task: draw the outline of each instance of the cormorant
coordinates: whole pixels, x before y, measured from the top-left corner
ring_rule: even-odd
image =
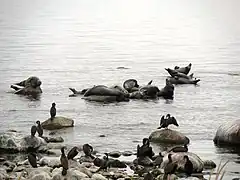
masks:
[[[64,147],[61,148],[61,154],[62,152],[60,159],[62,167],[63,167],[62,174],[64,177],[67,173],[68,167],[68,160],[66,156],[64,151]]]
[[[176,171],[177,167],[177,164],[172,162],[172,157],[171,159],[172,154],[168,154],[168,162],[166,166],[164,168],[164,175],[163,179],[165,180],[169,177],[167,176],[172,174]]]
[[[43,129],[40,123],[40,121],[36,121],[37,125],[37,130],[39,137],[42,137],[43,133]]]
[[[51,120],[53,120],[56,115],[56,106],[55,108],[56,104],[54,103],[52,103],[52,106],[50,110]]]
[[[67,157],[68,159],[72,159],[73,161],[73,159],[78,153],[78,148],[76,146],[74,147],[68,152]]]
[[[32,152],[31,151],[28,155],[28,160],[30,164],[33,168],[37,168],[37,162],[36,157],[36,153]]]
[[[31,136],[34,137],[37,131],[37,128],[34,124],[31,128]]]
[[[170,114],[167,114],[165,119],[163,115],[160,121],[160,127],[156,128],[158,129],[165,128],[167,129],[169,125],[174,124],[172,125],[179,126],[175,118],[175,117],[172,116],[171,118]]]
[[[156,168],[157,166],[160,167],[163,161],[163,159],[164,155],[163,157],[160,151],[159,154],[153,162],[153,164]]]
[[[188,156],[186,154],[184,157],[185,162],[186,161],[184,166],[184,170],[187,175],[190,176],[191,176],[191,175],[193,171],[193,165],[191,161],[190,161]]]
[[[86,157],[87,156],[88,156],[92,158],[92,159],[96,158],[92,155],[93,150],[93,147],[92,146],[88,144],[84,144],[83,147],[83,151]]]
[[[152,147],[150,147],[150,142],[148,138],[144,138],[143,140],[143,144],[140,148],[138,144],[137,151],[137,156],[139,157],[143,157],[148,156],[151,160],[154,155],[154,152],[152,151]]]
[[[109,162],[108,153],[103,153],[107,156],[102,158],[104,159],[101,161],[101,163],[100,168],[95,172],[97,172],[101,170],[101,169],[106,170],[108,170],[106,169],[110,166]]]

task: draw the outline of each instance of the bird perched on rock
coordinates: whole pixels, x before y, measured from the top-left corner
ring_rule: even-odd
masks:
[[[31,136],[34,137],[37,131],[37,128],[34,124],[31,128]]]
[[[64,147],[61,148],[61,154],[62,152],[60,159],[62,167],[63,167],[62,174],[64,177],[67,173],[68,167],[68,160],[66,156],[64,151]]]
[[[179,126],[175,118],[175,117],[172,116],[171,118],[170,114],[167,114],[165,119],[164,115],[163,117],[162,115],[160,122],[160,127],[156,128],[158,129],[165,128],[167,129],[169,125],[174,124],[172,125]]]
[[[172,157],[172,154],[168,154],[168,162],[164,168],[164,175],[163,179],[166,180],[167,180],[169,174],[170,175],[175,173],[173,172],[175,172],[177,168],[177,164],[175,163],[173,163],[172,159],[171,155]]]
[[[36,121],[37,125],[37,130],[39,137],[42,137],[43,133],[43,129],[41,125],[40,121]]]
[[[137,147],[137,157],[143,157],[147,156],[151,159],[153,158],[154,154],[153,149],[152,151],[152,147],[150,147],[150,142],[148,138],[144,138],[142,142],[143,142],[143,144],[140,148],[139,144]]]
[[[191,176],[191,175],[193,171],[193,165],[191,161],[190,161],[188,156],[186,154],[184,157],[185,162],[184,169],[185,173],[189,176]]]
[[[37,162],[36,157],[36,153],[32,152],[28,154],[28,160],[30,164],[33,168],[37,168]]]
[[[93,147],[92,146],[88,144],[84,144],[83,147],[83,151],[85,155],[86,156],[91,157],[92,159],[96,158],[92,155],[93,149]]]
[[[53,120],[56,115],[56,106],[55,108],[56,104],[54,103],[52,103],[52,107],[50,109],[51,120]]]
[[[109,162],[108,153],[103,153],[107,156],[103,157],[103,160],[101,161],[100,168],[95,172],[99,172],[101,170],[108,170],[106,169],[110,166]]]
[[[184,144],[184,146],[176,146],[172,148],[169,150],[167,151],[170,152],[188,152],[188,148],[187,144]]]
[[[160,151],[159,154],[153,162],[153,165],[156,167],[160,167],[163,161],[163,159],[164,155],[163,157]]]
[[[74,147],[68,152],[67,157],[69,161],[70,159],[73,160],[73,159],[78,153],[78,148],[76,146]]]

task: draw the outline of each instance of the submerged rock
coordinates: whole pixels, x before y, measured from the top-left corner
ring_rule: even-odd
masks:
[[[189,138],[188,138],[181,133],[177,131],[169,129],[160,129],[162,130],[157,130],[151,133],[150,137],[149,135],[149,140],[152,142],[166,143],[173,144],[189,144],[190,141]]]
[[[220,126],[217,131],[213,141],[214,141],[215,144],[222,145],[231,145],[236,146],[240,145],[240,120],[235,120],[237,121],[229,122],[228,122]]]
[[[110,152],[109,155],[110,156],[116,158],[120,157],[121,156],[121,152],[117,151],[112,151],[114,152]]]
[[[69,118],[63,117],[57,116],[59,117],[55,117],[52,121],[51,119],[52,118],[50,118],[42,123],[41,124],[43,128],[43,129],[52,130],[64,128],[69,127],[73,127],[74,125],[74,120],[73,120]]]

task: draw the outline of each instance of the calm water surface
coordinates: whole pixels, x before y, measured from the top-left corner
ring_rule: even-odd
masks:
[[[31,125],[37,120],[43,121],[49,117],[49,109],[52,102],[56,102],[59,115],[74,118],[76,127],[59,131],[68,145],[91,143],[99,152],[118,150],[122,151],[127,150],[135,151],[137,144],[141,142],[142,138],[147,137],[158,126],[161,115],[170,113],[176,117],[180,125],[177,129],[189,137],[191,141],[189,148],[191,152],[197,153],[202,159],[210,159],[218,163],[221,159],[230,161],[227,168],[226,180],[240,176],[240,152],[233,152],[228,149],[222,149],[215,147],[212,140],[219,125],[239,118],[240,112],[239,106],[240,74],[240,25],[239,21],[240,13],[240,1],[236,0],[225,1],[201,0],[171,0],[167,1],[151,0],[146,1],[140,0],[125,1],[105,0],[101,1],[93,0],[84,1],[38,0],[1,0],[0,7],[0,133],[10,129],[15,129],[24,133],[29,133]],[[68,97],[70,93],[69,87],[80,89],[99,84],[110,85],[117,84],[121,85],[127,78],[136,78],[140,84],[145,84],[151,80],[160,88],[164,86],[167,73],[164,68],[176,66],[184,66],[191,62],[193,64],[192,71],[196,77],[201,79],[199,86],[185,85],[175,87],[175,97],[173,101],[162,100],[150,101],[132,100],[128,102],[106,104],[87,102],[78,97]],[[13,94],[9,84],[20,81],[32,75],[37,76],[42,80],[43,93],[40,100],[33,100]],[[160,147],[153,144],[155,152],[159,151]],[[117,69],[120,65],[129,69]],[[105,139],[98,136],[102,134],[106,135]]]

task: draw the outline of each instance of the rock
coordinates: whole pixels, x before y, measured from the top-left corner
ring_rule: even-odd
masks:
[[[2,157],[0,157],[0,162],[4,162],[6,160]]]
[[[133,152],[129,151],[126,151],[122,152],[122,155],[125,156],[129,156],[133,155]]]
[[[51,180],[51,178],[50,173],[48,173],[44,171],[40,171],[36,169],[34,170],[36,171],[32,171],[29,175],[29,179],[32,180]]]
[[[43,129],[52,130],[64,128],[69,127],[73,127],[74,125],[74,120],[71,120],[73,119],[57,116],[59,117],[55,117],[52,121],[50,118],[42,123],[41,124],[43,128]]]
[[[174,174],[172,174],[167,177],[169,177],[168,180],[176,180],[179,178]],[[163,179],[164,175],[165,174],[160,174],[162,175],[157,176],[156,180],[165,180]]]
[[[73,169],[68,169],[67,174],[66,176],[62,176],[62,167],[60,168],[55,168],[52,173],[53,177],[52,180],[66,180],[64,179],[69,180],[81,180],[85,178],[87,178],[89,177],[85,174],[77,170]]]
[[[169,129],[162,129],[152,132],[150,136],[149,135],[149,140],[152,142],[166,143],[175,144],[188,144],[190,142],[189,138],[188,138],[181,133],[177,131]]]
[[[93,162],[94,160],[94,159],[88,156],[84,156],[86,155],[82,156],[81,156],[79,160],[80,163],[87,162]]]
[[[139,157],[132,162],[136,165],[147,166],[152,166],[153,165],[153,161],[147,156],[143,157]]]
[[[56,167],[60,167],[61,165],[60,161],[60,157],[43,157],[39,160],[39,164],[42,166],[48,165],[46,166],[54,168]]]
[[[8,179],[8,175],[6,170],[4,168],[0,167],[0,179],[3,180],[7,180]]]
[[[108,179],[103,176],[103,175],[97,173],[93,174],[93,175],[91,179],[94,180],[106,180]]]
[[[217,131],[213,141],[214,141],[215,144],[222,145],[231,145],[236,146],[240,145],[240,120],[235,120],[237,121],[229,122],[228,122],[220,126]]]
[[[179,152],[177,153],[170,153],[172,154],[172,158],[173,162],[176,162],[178,166],[178,170],[183,171],[184,169],[184,155],[186,155],[190,158],[189,159],[193,164],[193,172],[198,173],[199,173],[203,171],[204,164],[202,160],[195,154],[190,152]],[[164,168],[168,161],[168,154],[166,154],[163,159],[163,163],[161,165],[162,168]]]
[[[216,168],[216,164],[211,160],[205,160],[204,162],[203,160],[204,168],[205,169],[211,169]]]
[[[14,168],[13,171],[14,172],[20,172],[26,169],[26,167],[24,166],[18,166]]]
[[[22,149],[26,149],[26,150],[30,148],[32,148],[36,149],[40,147],[41,146],[47,145],[46,144],[46,143],[44,139],[39,137],[34,136],[33,138],[31,135],[27,135],[29,136],[25,136],[24,139],[23,137],[20,143]]]
[[[3,163],[4,164],[2,165],[7,167],[6,170],[8,172],[12,172],[13,170],[16,166],[16,164],[12,162],[8,161],[6,161]]]
[[[117,151],[112,151],[114,152],[110,152],[109,155],[111,157],[117,158],[121,156],[121,152]]]
[[[45,139],[47,143],[59,143],[64,142],[64,139],[63,138],[59,136],[60,137],[47,137],[43,138]]]

